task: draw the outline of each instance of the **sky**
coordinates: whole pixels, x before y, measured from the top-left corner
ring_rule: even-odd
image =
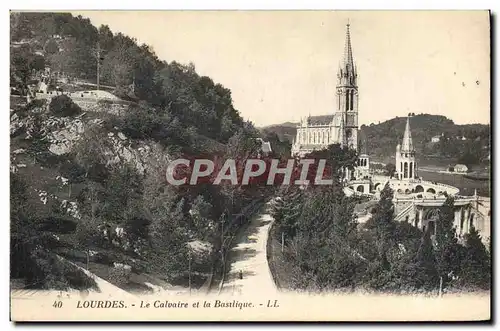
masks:
[[[114,33],[121,32],[151,46],[160,59],[187,64],[193,62],[199,75],[208,76],[231,90],[234,105],[243,117],[260,126],[300,120],[303,116],[332,114],[335,107],[335,90],[338,66],[342,59],[345,41],[346,25],[349,20],[354,60],[358,69],[359,113],[359,125],[381,122],[399,116],[406,116],[409,112],[445,115],[457,124],[490,123],[490,38],[489,15],[488,11],[79,11],[72,14],[89,18],[94,25],[107,24]]]

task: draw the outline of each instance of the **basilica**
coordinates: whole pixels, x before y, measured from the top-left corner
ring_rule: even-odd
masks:
[[[354,149],[358,149],[358,99],[357,70],[354,63],[349,26],[347,23],[346,39],[343,60],[338,69],[336,93],[336,108],[331,115],[311,116],[301,119],[297,129],[297,133],[292,146],[292,154],[302,156],[313,151],[322,149],[332,144],[337,144],[346,145]]]

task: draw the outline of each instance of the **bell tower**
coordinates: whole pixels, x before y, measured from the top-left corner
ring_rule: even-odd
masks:
[[[411,180],[417,178],[417,166],[415,156],[415,150],[412,141],[410,126],[410,113],[407,118],[405,130],[402,142],[402,145],[398,144],[396,150],[396,172],[399,180]]]
[[[339,142],[342,146],[346,145],[353,149],[358,150],[358,97],[357,74],[357,70],[354,63],[351,42],[349,22],[346,26],[346,36],[343,59],[339,66],[337,77],[338,78],[336,90],[337,101],[336,102],[337,105],[335,113],[336,123],[339,127]]]

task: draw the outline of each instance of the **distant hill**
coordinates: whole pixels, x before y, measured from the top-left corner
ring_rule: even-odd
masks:
[[[286,122],[282,124],[273,125],[260,128],[260,130],[264,135],[268,135],[270,133],[276,133],[281,141],[287,141],[291,143],[293,140],[296,134],[296,127],[298,123],[288,122]]]
[[[452,120],[440,115],[420,114],[412,117],[410,123],[413,142],[418,154],[423,157],[433,157],[439,159],[447,158],[471,165],[486,161],[490,151],[490,125],[478,124],[457,125]],[[407,117],[397,117],[377,124],[361,125],[360,130],[361,144],[366,143],[366,148],[370,155],[383,160],[394,155],[396,145],[401,142]],[[286,123],[267,126],[260,129],[264,133],[275,132],[280,138],[292,142],[296,134],[296,123],[286,122]],[[431,142],[433,136],[441,136],[440,142]]]

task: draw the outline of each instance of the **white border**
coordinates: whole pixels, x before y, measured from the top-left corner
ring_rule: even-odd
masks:
[[[150,0],[133,1],[127,0],[109,0],[105,2],[101,0],[74,1],[70,3],[63,1],[44,0],[43,2],[31,0],[18,0],[11,3],[10,8],[5,8],[1,17],[2,45],[8,45],[9,39],[9,17],[6,9],[19,10],[81,10],[88,9],[103,10],[107,9],[124,10],[166,9],[177,10],[209,9],[268,10],[288,10],[299,9],[322,10],[348,10],[389,9],[398,10],[451,9],[456,10],[491,9],[493,14],[498,13],[500,1],[496,0],[452,0],[448,1],[426,0],[412,1],[390,0],[382,1],[368,0],[364,1],[358,0],[340,1],[298,0],[252,0],[245,1],[237,0],[217,0],[208,2],[208,0],[191,0],[164,2],[166,1]],[[0,91],[5,91],[2,97],[4,102],[3,113],[4,119],[2,123],[4,136],[0,141],[0,157],[4,172],[4,176],[0,176],[1,200],[2,223],[4,240],[1,241],[4,251],[3,257],[9,256],[9,175],[9,122],[8,74],[9,48],[5,47],[1,53],[4,64],[2,68],[2,87]],[[2,283],[4,287],[2,306],[5,317],[1,320],[5,323],[9,318],[9,263],[8,258],[3,258],[4,267],[2,274]],[[104,329],[104,326],[91,325],[83,327],[95,330]],[[494,155],[498,154],[500,143],[496,138],[494,144],[495,148]],[[499,191],[498,178],[494,184],[495,193]],[[500,226],[497,224],[494,234],[497,240]],[[499,116],[495,116],[495,128],[499,127]],[[353,326],[349,327],[364,328],[370,328],[374,325]],[[53,329],[52,325],[38,326],[45,329]],[[272,326],[256,325],[255,327],[267,329]],[[163,325],[159,327],[177,328],[173,325]],[[493,172],[498,173],[498,161]],[[331,325],[335,328],[343,328],[347,326]],[[497,220],[495,207],[493,221]],[[13,328],[13,324],[9,322],[8,327]],[[492,48],[496,46],[496,42],[492,42]],[[496,69],[492,79],[496,79]],[[495,256],[495,265],[499,264]],[[496,106],[491,113],[496,113]],[[132,327],[139,329],[139,324]],[[212,325],[214,329],[220,325]],[[498,286],[497,277],[495,277],[496,284]],[[497,269],[494,274],[498,276]],[[8,3],[3,1],[2,5]]]

